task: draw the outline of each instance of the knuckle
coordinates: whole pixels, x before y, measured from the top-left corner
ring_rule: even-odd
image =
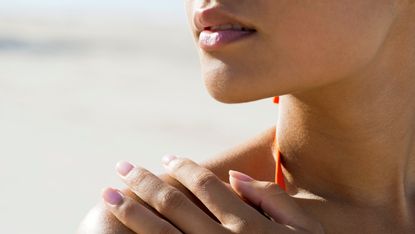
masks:
[[[261,232],[257,232],[261,229],[261,225],[258,225],[257,222],[254,222],[253,219],[249,218],[242,218],[238,220],[231,226],[234,226],[233,230],[237,233],[263,233]]]
[[[171,188],[169,188],[159,194],[158,209],[159,212],[164,213],[170,213],[175,210],[181,208],[184,204],[186,200],[186,199],[183,194],[179,191],[175,189]]]
[[[135,206],[133,205],[134,204],[129,202],[127,203],[126,203],[122,206],[118,213],[118,218],[124,222],[122,223],[124,223],[128,224],[131,219],[134,219],[135,215]]]
[[[283,190],[281,190],[277,184],[270,182],[266,182],[266,183],[263,188],[263,197],[269,200],[275,199],[286,194]]]
[[[190,165],[190,161],[189,160],[184,158],[179,158],[181,159],[176,159],[175,162],[172,167],[173,167],[173,170],[180,170],[184,169],[188,166]]]
[[[273,192],[278,191],[279,188],[278,187],[275,183],[269,182],[265,182],[264,187],[263,187],[265,192]]]
[[[212,173],[208,172],[204,172],[195,176],[194,183],[194,189],[197,191],[207,191],[209,187],[210,187],[215,184],[219,181],[216,176]]]
[[[152,174],[148,171],[144,169],[140,168],[136,168],[133,173],[130,173],[130,175],[128,178],[129,183],[136,186],[141,184],[145,183],[151,179]]]

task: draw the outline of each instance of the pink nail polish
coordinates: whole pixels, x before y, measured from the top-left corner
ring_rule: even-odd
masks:
[[[168,166],[170,162],[176,159],[177,159],[177,157],[173,155],[165,155],[162,159],[162,163],[167,166],[167,164]]]
[[[118,164],[117,162],[116,169],[117,171],[120,175],[125,176],[135,167],[130,163],[128,162],[119,162]]]
[[[236,171],[230,170],[229,173],[230,176],[238,180],[246,182],[251,182],[255,180],[251,177],[243,173]]]
[[[108,203],[112,205],[121,205],[124,199],[122,194],[117,190],[112,188],[108,188],[104,190],[102,196],[104,200]]]

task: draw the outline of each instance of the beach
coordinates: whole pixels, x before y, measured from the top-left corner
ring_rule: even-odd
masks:
[[[138,14],[105,13],[59,14],[31,14],[1,14],[0,19],[0,180],[0,219],[3,233],[31,234],[74,233],[83,216],[100,198],[100,192],[105,186],[123,187],[114,170],[117,161],[126,160],[147,168],[157,174],[164,173],[159,160],[165,154],[175,154],[201,162],[242,142],[274,125],[277,119],[277,108],[270,99],[246,104],[230,105],[217,102],[206,92],[201,75],[196,46],[186,23],[182,18],[176,21],[153,21],[151,17]]]

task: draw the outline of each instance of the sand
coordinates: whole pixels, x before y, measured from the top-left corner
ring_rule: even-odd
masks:
[[[277,112],[270,100],[240,105],[227,105],[216,102],[206,93],[200,73],[197,51],[185,22],[179,20],[172,23],[152,23],[151,19],[133,15],[49,15],[14,15],[0,16],[0,216],[2,233],[24,233],[31,234],[74,233],[83,216],[100,198],[100,190],[106,186],[123,187],[114,172],[114,164],[120,160],[128,160],[161,174],[160,159],[166,152],[188,157],[200,162],[251,137],[274,124]]]

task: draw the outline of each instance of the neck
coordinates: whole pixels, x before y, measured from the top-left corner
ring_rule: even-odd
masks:
[[[379,53],[376,59],[364,69],[354,76],[313,90],[282,96],[280,102],[280,111],[277,129],[277,139],[283,158],[283,165],[288,187],[302,189],[328,200],[368,207],[378,206],[393,207],[403,212],[414,207],[415,186],[415,70],[412,65],[415,53],[408,50],[414,40],[395,33],[394,37],[401,37],[398,43],[392,43]]]

